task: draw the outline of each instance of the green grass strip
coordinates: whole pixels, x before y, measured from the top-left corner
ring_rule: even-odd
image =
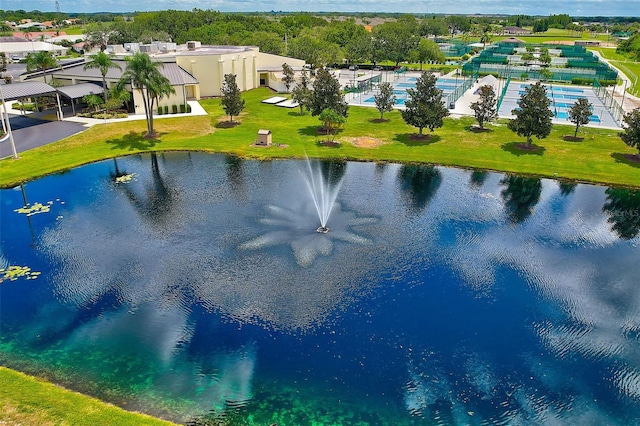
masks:
[[[473,117],[447,118],[443,127],[432,133],[429,141],[413,141],[411,136],[417,134],[417,129],[404,123],[398,110],[384,115],[387,121],[379,122],[379,112],[373,107],[350,107],[348,121],[336,137],[342,143],[337,147],[327,147],[320,143],[324,137],[315,133],[321,122],[307,113],[301,116],[298,109],[289,109],[261,103],[273,93],[267,89],[262,88],[245,92],[246,108],[239,118],[240,125],[227,127],[219,99],[202,100],[201,104],[208,111],[208,116],[155,119],[155,128],[161,134],[155,141],[142,138],[146,128],[144,120],[115,123],[99,124],[81,133],[49,145],[22,153],[19,160],[7,159],[0,161],[0,187],[12,187],[19,183],[103,159],[150,151],[201,151],[227,153],[257,159],[316,157],[366,161],[428,163],[568,179],[584,182],[640,187],[640,164],[628,160],[628,156],[638,152],[623,143],[617,130],[594,128],[581,128],[578,136],[584,139],[580,142],[565,141],[564,135],[573,135],[573,126],[556,124],[548,138],[534,141],[542,149],[531,153],[519,151],[514,145],[525,141],[507,129],[505,119],[488,126],[489,131],[477,133],[470,128],[476,123]],[[259,129],[271,129],[275,146],[267,148],[253,146]],[[358,147],[363,138],[379,142],[377,147]]]
[[[130,412],[87,396],[61,388],[52,384],[0,366],[0,424],[18,425],[61,426],[65,425],[82,426],[108,425],[113,426],[124,425],[147,426],[167,426],[175,424],[145,415]]]

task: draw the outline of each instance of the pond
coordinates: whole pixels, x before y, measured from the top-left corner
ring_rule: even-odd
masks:
[[[251,161],[223,155],[166,153],[126,157],[93,164],[1,191],[0,316],[0,364],[37,375],[121,406],[179,422],[270,425],[563,424],[638,424],[640,420],[640,289],[637,270],[640,257],[640,191],[433,166],[341,162]],[[320,223],[306,181],[311,166],[318,168],[337,197],[324,234],[315,232]]]

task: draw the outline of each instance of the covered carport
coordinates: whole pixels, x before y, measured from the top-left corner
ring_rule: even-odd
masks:
[[[0,100],[2,104],[1,118],[3,130],[6,132],[11,145],[11,154],[14,158],[18,158],[16,146],[6,103],[12,101],[42,96],[55,95],[56,101],[56,112],[58,121],[62,120],[62,113],[59,94],[55,88],[45,83],[36,81],[31,81],[27,82],[21,82],[0,85]],[[38,140],[29,140],[25,143],[21,143],[20,150],[24,150],[30,148],[32,144],[44,142],[46,138],[38,137]],[[0,152],[4,155],[5,148],[0,148]],[[31,133],[29,139],[35,139]],[[25,129],[25,131],[33,132],[31,130]]]
[[[57,114],[58,121],[62,119],[62,114],[60,100],[57,90],[53,87],[45,83],[36,81],[28,81],[9,84],[5,84],[1,86],[3,104],[10,101],[17,100],[23,101],[23,99],[49,95],[55,95],[56,98]],[[6,116],[6,104],[3,108]]]
[[[55,88],[45,83],[39,82],[23,82],[10,84],[0,85],[0,99],[2,102],[2,125],[4,132],[8,134],[11,144],[13,158],[18,158],[15,143],[7,109],[6,102],[16,100],[37,96],[56,94],[58,109],[58,117],[60,120],[61,112],[59,98]]]
[[[88,95],[98,95],[103,94],[104,90],[102,86],[94,83],[82,83],[78,84],[58,87],[57,90],[60,94],[69,99],[70,99],[72,108],[73,115],[76,115],[75,106],[76,100]]]

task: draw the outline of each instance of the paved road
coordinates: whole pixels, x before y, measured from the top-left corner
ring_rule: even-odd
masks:
[[[16,115],[10,115],[10,121],[16,146],[16,149],[18,153],[54,142],[80,132],[87,128],[84,124],[67,121],[49,121]],[[0,158],[10,157],[12,154],[11,144],[8,138],[0,142]]]

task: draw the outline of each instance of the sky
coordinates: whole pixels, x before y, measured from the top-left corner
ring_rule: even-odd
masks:
[[[208,9],[226,12],[279,11],[334,12],[391,12],[402,13],[489,14],[519,14],[547,16],[551,14],[568,14],[573,17],[582,16],[640,16],[640,0],[538,0],[532,1],[496,0],[389,0],[382,1],[376,0],[240,0],[64,0],[58,0],[62,12],[69,13],[112,12],[123,13],[137,11],[151,11],[171,9],[177,10]],[[0,0],[0,10],[25,10],[56,11],[56,0]]]

